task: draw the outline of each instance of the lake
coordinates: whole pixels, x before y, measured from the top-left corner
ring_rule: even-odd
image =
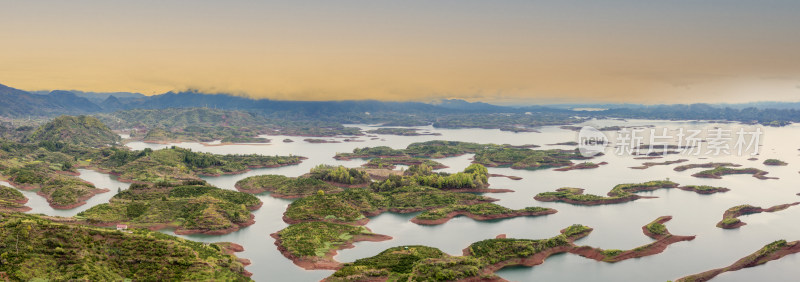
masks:
[[[540,266],[506,268],[496,274],[511,281],[570,281],[581,280],[602,281],[664,281],[728,265],[777,239],[800,240],[800,207],[791,207],[787,210],[740,217],[747,225],[733,231],[715,227],[725,210],[736,205],[747,204],[764,207],[800,201],[800,162],[797,138],[800,134],[800,125],[764,129],[758,162],[746,160],[751,156],[702,156],[669,155],[662,159],[638,160],[628,155],[615,155],[612,148],[592,161],[610,163],[595,169],[566,171],[489,168],[490,173],[518,176],[524,178],[517,181],[502,177],[490,177],[491,188],[513,188],[514,193],[495,193],[486,195],[498,199],[498,204],[517,209],[533,205],[557,209],[559,213],[540,217],[527,217],[481,222],[460,216],[440,226],[423,226],[408,222],[415,214],[386,213],[372,218],[367,225],[373,232],[393,236],[393,241],[355,243],[355,248],[340,251],[335,260],[346,262],[374,255],[387,248],[400,245],[418,244],[436,247],[452,255],[459,255],[470,243],[504,234],[511,238],[548,239],[570,224],[582,224],[594,228],[593,233],[575,243],[607,249],[629,249],[654,241],[642,234],[641,227],[660,216],[670,215],[674,218],[666,224],[671,233],[678,235],[698,235],[695,240],[673,244],[661,254],[614,263],[599,262],[571,254],[554,255]],[[234,190],[235,182],[251,175],[276,174],[299,176],[318,164],[342,165],[356,168],[365,160],[338,161],[332,158],[336,152],[350,152],[357,147],[389,146],[393,148],[405,148],[409,143],[433,140],[446,140],[519,145],[534,144],[547,148],[571,149],[575,146],[545,145],[576,140],[578,132],[552,126],[539,128],[539,132],[517,133],[486,129],[439,129],[431,127],[418,127],[442,136],[406,136],[378,135],[379,139],[361,136],[358,142],[312,144],[302,141],[306,137],[268,136],[272,143],[207,146],[197,143],[178,143],[173,145],[218,154],[300,155],[309,158],[298,165],[275,168],[256,169],[243,174],[203,178],[219,188]],[[308,271],[298,267],[279,253],[270,234],[287,226],[280,217],[291,200],[277,199],[263,194],[258,196],[265,204],[254,213],[256,224],[230,234],[218,236],[198,235],[180,236],[193,240],[207,242],[229,241],[244,245],[245,251],[236,255],[253,261],[247,269],[256,281],[319,281],[333,271]],[[674,189],[665,189],[637,194],[658,197],[619,204],[589,207],[535,201],[533,195],[563,187],[585,188],[588,194],[605,195],[615,184],[667,179],[685,185],[710,185],[730,188],[730,192],[706,195]],[[702,168],[678,172],[672,170],[676,165],[655,166],[642,170],[628,168],[646,162],[660,162],[688,158],[684,164],[711,162],[731,162],[768,171],[770,176],[780,180],[760,180],[748,175],[728,175],[719,180],[691,177]],[[119,189],[127,189],[129,184],[117,181],[113,176],[89,170],[80,170],[80,177],[112,192],[97,195],[85,205],[72,210],[53,210],[44,199],[33,192],[24,192],[34,213],[64,216],[71,216],[94,205],[106,202]],[[792,281],[800,272],[800,257],[794,255],[761,266],[720,275],[713,281],[738,281],[755,280],[766,275],[772,281]],[[584,123],[593,126],[651,126],[671,128],[706,128],[738,126],[705,122],[628,120],[594,120]],[[469,165],[472,154],[436,160],[450,166],[442,171],[457,172]],[[163,148],[172,145],[133,142],[127,145],[134,149]],[[768,158],[776,158],[788,162],[789,166],[767,166],[761,163]],[[348,125],[369,129],[376,127],[367,125]],[[296,142],[282,143],[286,137]],[[323,138],[337,141],[345,138]],[[615,139],[609,132],[609,138],[613,143]]]

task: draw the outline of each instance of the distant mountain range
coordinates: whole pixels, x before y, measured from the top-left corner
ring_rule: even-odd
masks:
[[[344,101],[291,101],[258,99],[222,94],[209,94],[196,91],[172,92],[150,96],[126,92],[104,93],[54,90],[49,92],[43,91],[29,92],[13,88],[0,84],[0,116],[10,117],[51,116],[66,114],[88,114],[133,109],[153,109],[203,107],[231,110],[242,110],[266,115],[325,119],[332,116],[363,115],[370,113],[394,113],[431,115],[446,114],[475,114],[546,112],[574,113],[586,116],[601,117],[670,119],[717,119],[764,123],[777,122],[781,124],[788,122],[800,122],[800,103],[765,102],[742,104],[643,105],[631,104],[567,104],[519,107],[501,106],[480,102],[471,102],[455,99],[442,100],[434,103],[410,102],[392,102],[372,100]],[[593,108],[597,111],[579,111],[586,108]]]

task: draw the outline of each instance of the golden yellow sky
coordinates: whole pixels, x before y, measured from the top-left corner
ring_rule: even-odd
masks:
[[[295,1],[277,2],[231,1],[17,1],[0,9],[0,83],[25,90],[73,89],[88,91],[123,91],[157,94],[173,90],[194,89],[277,99],[310,100],[368,99],[429,101],[444,98],[461,98],[501,103],[620,102],[649,103],[728,102],[800,99],[800,38],[795,27],[800,26],[800,4],[788,1],[672,1],[668,3],[639,3],[644,1],[614,1],[615,5],[582,1],[552,1],[558,3],[530,3],[540,1]]]

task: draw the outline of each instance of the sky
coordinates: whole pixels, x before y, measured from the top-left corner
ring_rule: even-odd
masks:
[[[138,92],[148,95],[187,89],[283,100],[330,100],[361,99],[431,101],[448,97],[505,104],[566,103],[684,103],[705,102],[732,103],[756,101],[800,101],[800,1],[742,0],[606,1],[475,1],[471,0],[401,1],[209,1],[205,0],[133,1],[14,1],[0,0],[0,83],[25,90],[70,89],[101,92]]]

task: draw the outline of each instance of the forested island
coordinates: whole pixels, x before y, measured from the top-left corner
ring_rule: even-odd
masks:
[[[463,250],[463,256],[451,256],[435,248],[417,245],[392,247],[375,256],[356,260],[350,263],[346,263],[325,281],[356,281],[379,280],[404,281],[506,281],[493,273],[500,269],[513,266],[526,266],[530,267],[541,264],[550,256],[561,253],[571,253],[602,262],[615,262],[657,254],[663,251],[671,244],[683,241],[693,240],[695,236],[684,236],[672,235],[663,224],[672,217],[661,217],[642,227],[643,234],[656,240],[655,242],[629,250],[605,249],[574,245],[575,240],[589,235],[593,229],[579,224],[573,225],[561,230],[561,234],[551,238],[537,240],[508,238],[504,235],[500,235],[493,239],[489,239],[473,243]]]
[[[238,250],[230,244],[205,244],[141,229],[124,232],[110,229],[71,223],[71,219],[12,213],[0,212],[0,271],[7,279],[25,281],[41,279],[46,280],[195,280],[251,281],[250,274],[243,268],[247,261],[239,259],[231,253]]]

